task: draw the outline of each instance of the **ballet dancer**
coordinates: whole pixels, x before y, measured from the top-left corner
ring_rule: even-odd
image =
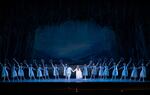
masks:
[[[38,63],[38,66],[36,60],[34,60],[34,64],[36,65],[37,69],[37,77],[40,81],[41,77],[43,80],[42,70],[43,70],[40,63],[39,65]]]
[[[9,78],[9,74],[7,69],[11,69],[9,67],[8,68],[6,64],[3,65],[1,62],[0,64],[2,68],[2,74],[3,82],[5,82],[6,77],[8,81],[10,81]]]
[[[93,62],[91,59],[88,65],[84,64],[83,69],[83,76],[86,81],[86,77],[88,76],[88,69]]]
[[[18,75],[16,70],[18,69],[16,68],[15,64],[13,64],[11,72],[11,76],[14,82],[15,79],[19,80]]]
[[[110,69],[114,68],[113,69],[112,75],[112,79],[116,79],[116,78],[118,75],[118,67],[120,63],[125,59],[121,58],[117,64],[114,62],[112,67]]]
[[[37,80],[35,78],[35,76],[34,71],[32,71],[37,69],[33,68],[32,64],[30,64],[28,65],[26,60],[24,60],[24,64],[27,66],[28,70],[28,75],[31,81],[31,79]]]
[[[64,66],[63,61],[64,60],[60,60],[60,63],[63,67],[63,77],[64,75],[66,80],[67,78],[67,73],[66,75],[67,71],[67,67],[68,67],[66,63]]]
[[[55,78],[56,80],[58,78],[59,80],[59,72],[58,71],[59,69],[56,63],[54,66],[53,63],[52,58],[49,62],[51,63],[53,70],[53,75]]]
[[[140,69],[141,69],[140,74],[139,82],[140,80],[141,82],[141,78],[144,83],[146,76],[146,67],[150,64],[150,60],[145,66],[143,62],[142,62],[141,66],[137,68]]]
[[[23,79],[25,80],[24,72],[23,68],[26,68],[24,67],[23,66],[22,62],[19,66],[19,62],[14,58],[12,59],[17,63],[18,67],[18,76],[20,80],[24,80]]]
[[[134,63],[133,66],[129,69],[132,69],[131,76],[130,77],[130,81],[133,77],[134,80],[136,80],[138,76],[137,73],[137,68]]]
[[[82,72],[79,66],[78,64],[76,68],[73,72],[76,72],[76,79],[82,79],[83,77]]]
[[[46,79],[50,79],[48,69],[49,71],[49,66],[48,68],[47,64],[43,64],[45,63],[44,59],[41,59],[41,60],[43,67],[43,75],[45,78]]]
[[[105,78],[106,80],[109,75],[109,65],[114,61],[113,58],[111,58],[107,66],[107,63],[104,64],[104,69],[103,74],[104,72],[103,77],[104,75],[104,80]]]
[[[90,79],[94,78],[95,79],[96,74],[97,76],[97,67],[99,63],[100,62],[97,62],[96,66],[94,62],[92,66],[91,65],[92,70],[91,71],[91,75]]]
[[[71,67],[69,66],[68,65],[66,72],[67,79],[70,80],[71,75],[73,71]]]
[[[121,78],[120,79],[120,80],[125,79],[128,77],[128,67],[132,61],[132,59],[131,57],[128,63],[129,64],[123,63],[123,66],[119,69],[123,69]]]
[[[99,64],[100,62],[99,67],[99,71],[98,75],[100,79],[105,78],[103,77],[104,75],[104,64],[105,64],[107,59],[105,58],[102,64],[100,59]]]
[[[104,68],[102,64],[100,62],[99,67],[99,71],[98,75],[101,80],[103,77],[104,72],[103,74],[103,72]]]

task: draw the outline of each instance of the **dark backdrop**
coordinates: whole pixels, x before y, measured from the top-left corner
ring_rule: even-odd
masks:
[[[149,36],[150,24],[149,3],[147,2],[134,1],[130,0],[131,1],[125,0],[90,0],[92,1],[85,0],[83,3],[79,0],[44,0],[40,2],[35,0],[28,2],[25,0],[13,1],[15,0],[9,1],[5,0],[5,2],[1,1],[0,10],[0,59],[16,57],[20,59],[31,59],[32,57],[34,42],[34,38],[36,33],[35,30],[39,27],[43,27],[46,25],[57,25],[65,21],[70,20],[88,21],[92,21],[96,22],[99,26],[107,26],[111,27],[115,34],[119,43],[118,44],[119,48],[118,49],[118,56],[130,57],[131,56],[135,58],[149,58],[150,54],[150,41]]]

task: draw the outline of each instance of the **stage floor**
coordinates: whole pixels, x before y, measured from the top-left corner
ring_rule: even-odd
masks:
[[[24,82],[54,82],[58,83],[56,82],[60,83],[58,82],[66,83],[64,82],[77,83],[81,83],[96,82],[101,82],[99,83],[103,82],[108,83],[106,82],[111,83],[116,83],[114,82],[118,83],[123,82],[132,83],[132,82],[136,83],[137,81],[137,83],[141,82],[139,83],[143,82],[143,81],[136,80],[122,79],[123,80],[117,79],[72,79],[68,80],[63,78],[64,79],[43,79],[45,80],[42,79],[38,80],[40,79],[32,80],[17,80],[11,81],[13,80],[9,81],[0,81],[3,82],[19,82],[17,83]],[[150,81],[146,80],[147,81],[144,81],[144,84],[146,82],[150,83]]]
[[[150,81],[140,82],[142,81],[126,80],[122,80],[118,79],[114,80],[108,79],[85,79],[87,80],[81,79],[80,80],[74,79],[67,80],[65,79],[54,79],[40,80],[36,79],[36,80],[22,80],[16,81],[18,80],[7,82],[0,82],[0,92],[2,93],[17,93],[21,94],[26,93],[26,92],[31,94],[31,93],[35,94],[36,93],[40,94],[47,93],[56,93],[60,94],[65,93],[70,93],[70,94],[79,92],[80,93],[87,93],[87,94],[91,93],[91,95],[94,93],[101,93],[105,94],[108,93],[109,95],[115,92],[116,93],[130,93],[136,95],[144,95],[142,94],[148,91],[149,93],[150,89]],[[7,92],[6,91],[7,89]]]

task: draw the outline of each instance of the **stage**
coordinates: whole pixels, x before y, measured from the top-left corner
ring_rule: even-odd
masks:
[[[66,93],[92,93],[90,94],[97,93],[102,93],[107,94],[114,93],[129,93],[139,95],[140,93],[140,95],[146,91],[150,91],[150,81],[140,82],[141,81],[126,80],[122,80],[118,79],[114,80],[108,79],[85,79],[87,80],[81,79],[82,80],[72,79],[68,80],[64,79],[55,79],[41,80],[35,79],[37,80],[24,80],[5,82],[1,82],[1,86],[0,84],[1,89],[0,91],[3,93],[11,93],[9,92],[20,94],[22,94],[26,92],[30,94],[33,93],[43,94],[44,93],[59,93],[57,94]],[[7,89],[7,92],[6,91]]]
[[[143,82],[144,81],[135,80],[125,79],[120,80],[122,79],[96,79],[98,78],[94,79],[71,79],[69,80],[62,78],[58,79],[40,79],[32,80],[34,79],[30,80],[31,79],[25,80],[16,80],[12,81],[14,80],[8,81],[0,81],[2,82],[6,83],[4,82],[16,83],[29,82],[30,83],[35,82],[33,83],[39,82],[43,82],[41,83],[46,82],[50,82],[50,83],[52,82],[57,83],[61,83],[59,82],[64,83],[69,83],[67,82],[72,83],[90,83],[88,82],[93,83],[104,83],[102,82],[107,83],[123,83],[121,82],[125,83],[123,82],[128,83],[143,83]],[[147,80],[145,81],[144,82],[145,83],[150,83],[150,81]]]

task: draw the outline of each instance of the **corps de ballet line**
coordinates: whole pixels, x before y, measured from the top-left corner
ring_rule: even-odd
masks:
[[[72,65],[74,66],[65,63],[62,59],[59,60],[59,64],[54,64],[53,58],[48,60],[47,65],[44,59],[39,60],[41,61],[40,62],[39,64],[36,59],[33,59],[33,64],[28,64],[27,60],[24,60],[24,61],[20,63],[14,58],[13,57],[14,64],[10,64],[8,59],[3,65],[0,61],[0,63],[2,68],[1,71],[2,82],[8,81],[21,80],[29,80],[34,79],[34,80],[38,79],[39,80],[50,79],[50,75],[54,75],[52,76],[56,79],[60,79],[60,74],[63,74],[64,77],[62,78],[69,80],[71,79],[72,73],[75,73],[76,79],[84,79],[86,80],[87,78],[92,79],[98,78],[99,79],[118,79],[118,77],[121,80],[126,79],[128,78],[129,80],[142,81],[144,82],[144,80],[146,77],[146,67],[150,64],[150,60],[144,64],[143,59],[140,63],[139,61],[140,64],[135,64],[135,63],[132,58],[129,59],[127,63],[126,63],[124,58],[121,57],[119,61],[118,62],[116,61],[112,58],[108,59],[104,58],[103,60],[100,58],[95,60],[91,59],[88,64],[80,65]],[[121,76],[119,77],[119,70],[121,70]],[[25,71],[28,72],[26,75]],[[129,71],[130,69],[130,73],[129,75]],[[52,70],[52,74],[51,72]]]

